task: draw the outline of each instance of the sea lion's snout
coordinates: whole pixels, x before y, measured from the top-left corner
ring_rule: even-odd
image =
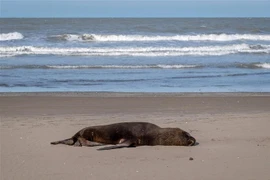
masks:
[[[188,146],[192,146],[196,144],[196,139],[193,137],[187,132],[183,131],[182,133],[183,141],[184,142],[183,145]]]
[[[195,145],[196,141],[196,139],[191,136],[190,135],[188,142],[188,146],[192,146]]]

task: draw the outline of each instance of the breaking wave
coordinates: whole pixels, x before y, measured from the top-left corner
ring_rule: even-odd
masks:
[[[0,66],[0,69],[177,69],[194,68],[198,68],[202,66],[197,65],[186,65],[176,64],[172,65],[162,64],[154,64],[152,65],[32,65],[12,66]]]
[[[241,64],[237,65],[237,67],[251,69],[256,69],[260,68],[265,69],[270,69],[270,63],[252,63],[248,64]]]
[[[158,35],[156,36],[134,35],[109,35],[89,34],[61,34],[63,35],[58,35],[50,36],[49,39],[61,40],[70,41],[102,41],[100,42],[109,41],[220,41],[218,42],[227,41],[247,40],[254,41],[270,41],[270,35],[250,34],[209,34],[187,35],[182,35],[162,36]]]
[[[254,65],[260,68],[270,69],[270,63],[262,63],[260,64],[256,64]]]
[[[14,56],[23,55],[52,55],[75,56],[147,56],[151,57],[162,56],[218,56],[231,54],[244,53],[255,53],[270,54],[270,45],[258,45],[238,44],[234,44],[235,45],[213,46],[185,47],[130,47],[108,48],[75,48],[77,47],[71,48],[43,47],[27,46],[5,47],[0,47],[0,53],[2,57]]]
[[[84,34],[80,35],[72,34],[64,34],[60,35],[56,35],[50,36],[48,38],[52,40],[58,40],[73,41],[93,41],[95,40],[95,36],[91,34]]]
[[[0,41],[4,41],[17,40],[23,39],[24,37],[21,33],[17,32],[14,32],[10,33],[1,33],[0,36]]]
[[[111,64],[107,65],[64,65],[60,64],[62,65],[6,65],[0,66],[0,69],[7,69],[5,70],[14,69],[185,69],[202,68],[206,67],[206,66],[198,64],[156,64],[136,65],[115,65]],[[266,69],[270,69],[270,63],[250,63],[248,64],[232,64],[224,66],[223,67],[218,65],[217,66],[213,65],[211,67],[225,68],[230,67],[242,68],[251,69],[261,69],[259,68]]]

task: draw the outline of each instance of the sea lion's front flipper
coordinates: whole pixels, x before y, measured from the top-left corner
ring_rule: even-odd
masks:
[[[120,143],[112,146],[109,146],[97,149],[98,150],[108,150],[121,148],[130,147],[136,147],[136,144],[133,142],[135,141],[122,139],[118,142]]]
[[[91,147],[95,146],[99,146],[106,145],[101,143],[90,141],[85,141],[85,144],[82,145]]]
[[[92,141],[86,140],[85,138],[79,137],[77,142],[79,145],[80,146],[90,146],[88,147],[98,146],[105,145],[102,143],[100,143]]]

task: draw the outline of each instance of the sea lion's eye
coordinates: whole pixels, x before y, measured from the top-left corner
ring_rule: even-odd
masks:
[[[183,132],[184,137],[189,138],[191,135],[187,132]]]

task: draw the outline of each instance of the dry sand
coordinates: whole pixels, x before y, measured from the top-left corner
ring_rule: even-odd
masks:
[[[7,93],[0,94],[1,136],[1,180],[9,180],[16,179],[21,180],[62,179],[67,180],[72,179],[115,180],[121,179],[134,180],[148,179],[163,180],[185,179],[216,180],[228,179],[247,180],[270,180],[270,93],[260,94],[252,94],[248,93],[242,94],[222,93],[196,94],[139,94],[117,93]],[[95,147],[77,147],[62,145],[52,146],[49,142],[70,137],[79,130],[87,126],[105,124],[125,121],[142,121],[151,122],[163,127],[178,127],[191,133],[200,144],[193,147],[142,146],[144,147],[118,149],[106,151],[97,151]]]

